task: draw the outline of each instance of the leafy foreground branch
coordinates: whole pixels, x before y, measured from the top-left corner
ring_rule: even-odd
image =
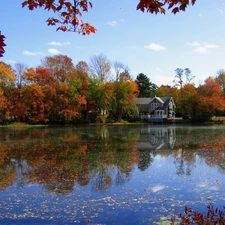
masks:
[[[193,209],[186,207],[183,215],[181,214],[178,216],[173,216],[175,217],[169,219],[164,217],[162,217],[160,218],[160,222],[155,222],[155,224],[166,225],[166,224],[175,225],[181,224],[184,225],[192,224],[201,225],[225,225],[225,207],[223,207],[223,210],[219,210],[218,208],[214,208],[213,204],[209,204],[207,207],[207,212],[203,212],[203,213],[195,211],[193,211]]]

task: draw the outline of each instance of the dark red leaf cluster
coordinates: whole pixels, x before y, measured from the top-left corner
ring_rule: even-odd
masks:
[[[1,34],[1,31],[0,34],[0,57],[3,57],[4,52],[5,52],[4,48],[6,45],[4,42],[5,36]]]
[[[87,0],[76,0],[72,1],[58,0],[26,0],[22,2],[22,7],[26,6],[31,10],[38,8],[43,8],[46,10],[50,11],[57,12],[59,16],[57,18],[55,17],[51,17],[47,19],[47,24],[52,26],[53,25],[59,25],[57,29],[57,30],[66,31],[71,31],[89,35],[89,34],[97,32],[95,28],[89,24],[84,22],[80,19],[82,16],[82,12],[87,12],[91,7],[92,9],[92,3]]]
[[[205,225],[210,225],[219,224],[224,225],[225,223],[225,212],[224,210],[220,210],[217,208],[213,208],[215,207],[211,204],[210,203],[207,207],[207,212],[203,213],[201,212],[193,211],[193,209],[189,208],[186,206],[185,208],[184,215],[180,215],[181,223],[181,224],[186,225],[190,224]]]
[[[143,12],[148,11],[146,12],[158,14],[156,13],[161,13],[165,14],[166,10],[171,10],[171,12],[175,14],[180,11],[185,11],[187,6],[190,5],[194,5],[196,1],[197,0],[156,0],[140,0],[139,4],[137,5],[137,9],[142,11]]]

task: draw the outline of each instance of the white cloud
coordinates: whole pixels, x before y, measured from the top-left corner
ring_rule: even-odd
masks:
[[[31,56],[44,55],[44,53],[42,52],[31,52],[27,50],[23,52],[23,54]]]
[[[112,21],[105,23],[107,24],[114,27],[115,26],[118,24],[116,21]]]
[[[52,48],[51,48],[47,50],[49,51],[48,52],[54,55],[59,54],[61,53],[56,49]]]
[[[165,47],[154,43],[149,44],[151,45],[145,46],[145,48],[148,48],[155,51],[161,51],[167,49]]]
[[[207,52],[207,48],[203,47],[199,47],[195,49],[196,52],[201,53],[206,53]]]
[[[194,42],[188,43],[187,44],[187,45],[195,47],[197,46],[201,46],[199,45],[201,44],[195,41]]]
[[[187,43],[187,45],[194,47],[196,47],[194,51],[200,53],[205,54],[203,53],[207,53],[209,49],[214,49],[219,48],[219,46],[215,44],[213,44],[205,43],[201,44],[197,42],[193,42],[191,43]]]
[[[60,46],[64,45],[68,45],[72,44],[69,42],[59,42],[53,41],[47,44],[51,45]]]
[[[218,48],[219,46],[215,44],[208,44],[206,43],[204,44],[205,48],[209,49],[210,48]]]

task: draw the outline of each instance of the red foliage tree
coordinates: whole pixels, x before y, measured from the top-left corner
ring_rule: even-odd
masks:
[[[209,78],[205,80],[205,84],[199,87],[199,105],[200,110],[202,113],[203,114],[207,114],[209,118],[214,115],[216,111],[221,111],[225,109],[225,100],[223,96],[223,91],[221,88],[221,87],[217,81],[211,77],[209,77]]]

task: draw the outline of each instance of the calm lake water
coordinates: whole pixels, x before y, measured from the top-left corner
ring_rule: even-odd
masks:
[[[0,224],[113,224],[120,225],[153,224],[160,221],[160,217],[182,213],[186,205],[198,211],[206,211],[208,203],[212,203],[221,210],[225,203],[225,126],[162,126],[144,125],[142,126],[80,126],[55,128],[36,128],[0,129]]]

